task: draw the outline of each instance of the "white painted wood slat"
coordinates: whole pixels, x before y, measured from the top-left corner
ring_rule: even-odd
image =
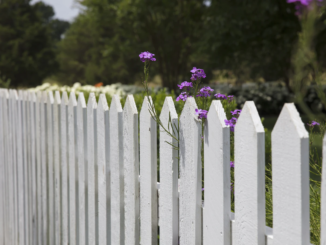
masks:
[[[37,243],[35,243],[39,245],[42,244],[43,238],[42,233],[43,235],[43,222],[42,215],[43,217],[42,195],[42,158],[41,147],[42,135],[41,137],[42,132],[41,125],[42,125],[41,120],[42,116],[41,111],[44,106],[43,107],[42,93],[40,90],[37,94],[37,101],[35,106],[36,110],[35,109],[36,129],[36,165],[37,173],[36,182],[37,188],[36,186],[37,192]]]
[[[17,97],[16,106],[16,118],[15,122],[16,136],[16,143],[17,157],[16,161],[17,167],[17,179],[18,187],[17,185],[18,197],[18,209],[16,213],[18,220],[18,226],[19,244],[26,244],[25,236],[27,232],[27,229],[25,221],[27,208],[28,205],[26,201],[25,196],[27,196],[26,190],[27,190],[25,170],[26,172],[26,158],[24,153],[26,149],[22,149],[26,147],[25,136],[25,132],[26,113],[26,109],[23,91],[19,91],[19,97]]]
[[[95,124],[94,121],[96,118],[96,107],[97,109],[96,99],[94,93],[90,93],[87,106],[87,158],[86,156],[87,174],[86,188],[87,198],[87,211],[86,209],[87,217],[87,227],[88,225],[87,231],[88,239],[87,241],[89,245],[95,245],[96,241],[96,211],[95,213],[96,202],[95,195],[96,191],[95,180],[96,180],[95,173],[95,149],[94,145],[96,141],[95,140],[95,132],[94,128]]]
[[[48,215],[48,207],[47,203],[48,197],[48,178],[47,149],[46,145],[47,145],[47,111],[48,111],[47,106],[47,92],[43,92],[42,94],[41,113],[40,111],[41,123],[41,168],[42,174],[41,178],[42,182],[41,181],[42,189],[42,230],[43,228],[42,235],[42,243],[40,244],[46,244],[48,243],[49,233],[49,228],[48,224],[49,220]]]
[[[4,92],[1,88],[0,93],[0,198],[0,243],[5,244],[5,217],[4,219],[5,213],[5,164],[6,158],[5,160],[5,156],[4,143],[5,145],[4,136],[4,129],[3,125],[5,118],[4,120],[3,111],[3,100]]]
[[[230,185],[230,131],[229,127],[225,125],[226,116],[222,105],[220,101],[213,101],[210,107],[205,124],[204,137],[204,160],[204,182],[205,206],[203,209],[203,244],[206,245],[212,244],[231,245],[231,235],[230,224],[231,220],[230,216],[231,208]]]
[[[109,113],[110,141],[110,151],[109,155],[110,159],[111,181],[111,224],[111,244],[124,245],[124,189],[124,178],[123,155],[123,113],[121,103],[118,95],[114,95],[112,98],[111,105]]]
[[[36,140],[35,136],[36,134],[36,121],[35,123],[36,117],[35,113],[36,105],[36,99],[37,101],[36,95],[34,92],[30,92],[29,95],[29,103],[30,125],[29,133],[30,155],[30,164],[31,174],[30,172],[31,196],[30,219],[29,223],[31,228],[30,235],[30,244],[37,244],[37,188],[36,190],[37,185],[36,158]],[[39,140],[39,138],[36,139]]]
[[[152,117],[149,110],[153,104],[151,97],[145,96],[143,102],[140,114],[140,223],[140,229],[141,245],[153,245],[158,244],[158,236],[157,204],[158,206],[157,199],[157,126],[155,121]]]
[[[60,147],[61,181],[61,221],[61,225],[60,230],[61,228],[62,243],[60,243],[64,245],[68,245],[68,232],[69,228],[68,224],[69,220],[69,208],[68,195],[69,191],[68,172],[68,144],[67,146],[68,138],[68,125],[67,121],[68,113],[68,108],[69,100],[66,92],[63,92],[62,97],[60,108]]]
[[[107,168],[110,168],[106,164],[106,144],[105,137],[106,137],[105,133],[109,128],[106,129],[105,120],[105,113],[108,112],[108,107],[106,99],[104,94],[100,94],[97,110],[97,128],[96,126],[97,132],[97,149],[96,153],[97,157],[98,175],[98,219],[98,226],[99,232],[98,244],[107,244],[109,240],[109,234],[107,234],[108,229],[107,216],[107,212],[110,212],[110,209],[107,209],[107,181],[110,181],[107,178]]]
[[[163,125],[176,139],[171,136],[163,130],[162,126],[160,126],[160,190],[159,207],[160,243],[162,245],[178,245],[179,227],[178,193],[178,151],[169,144],[171,144],[177,147],[178,145],[177,138],[178,140],[178,117],[172,97],[166,97],[164,103],[161,113],[160,118]],[[169,126],[169,120],[171,124]]]
[[[201,216],[202,208],[202,200],[201,195],[202,187],[202,175],[201,152],[201,137],[202,135],[201,120],[198,120],[195,114],[195,110],[197,107],[195,100],[191,96],[186,102],[180,117],[180,178],[181,182],[180,187],[180,201],[179,205],[180,213],[180,245],[192,245],[201,244],[202,234]]]
[[[138,114],[136,105],[134,99],[132,95],[128,95],[125,104],[123,114],[123,137],[124,159],[124,190],[125,212],[125,245],[132,245],[139,244],[140,238],[140,224],[139,220],[140,216],[139,211],[139,167],[138,134]]]
[[[323,142],[323,150],[322,155],[323,153],[322,170],[322,177],[321,196],[321,239],[321,245],[326,245],[326,135],[324,135]]]
[[[60,115],[61,99],[59,91],[56,91],[55,94],[53,109],[53,145],[54,167],[54,197],[55,202],[54,207],[54,218],[55,232],[54,236],[55,240],[55,244],[62,245],[61,234],[61,196],[60,192],[61,188],[60,173],[61,173],[60,154],[60,130],[59,126],[60,122]]]
[[[76,146],[77,142],[77,130],[76,123],[78,127],[77,120],[77,103],[75,93],[71,91],[70,95],[68,109],[68,115],[67,119],[68,123],[68,173],[69,197],[69,207],[68,234],[69,244],[78,244],[77,233],[77,229],[78,229],[77,225],[78,209],[79,208],[76,204],[77,200],[77,185],[76,187],[77,169],[76,165],[77,163],[77,150]]]
[[[53,143],[54,136],[53,125],[54,127],[53,118],[53,114],[54,102],[53,91],[49,91],[47,97],[47,124],[46,122],[47,130],[46,140],[47,144],[47,159],[48,181],[48,191],[47,195],[48,195],[47,201],[48,211],[48,228],[49,236],[48,241],[49,245],[55,245],[55,207],[54,184],[54,141]]]
[[[86,219],[86,170],[86,163],[85,165],[87,150],[86,128],[87,118],[87,111],[85,99],[83,93],[79,93],[78,99],[77,110],[77,133],[76,131],[77,137],[77,154],[78,176],[78,206],[77,204],[78,212],[78,217],[77,215],[78,223],[78,244],[83,245],[87,244],[86,241],[87,232]]]
[[[280,115],[272,132],[272,162],[273,168],[272,172],[273,180],[273,228],[274,244],[294,244],[298,245],[309,244],[310,240],[309,207],[309,137],[300,116],[293,103],[289,103],[284,105]]]
[[[261,245],[265,243],[265,132],[256,108],[254,102],[248,100],[244,106],[235,127],[235,141],[234,145],[235,155],[235,227],[236,236],[234,241],[235,245],[245,245],[249,244],[256,245]]]

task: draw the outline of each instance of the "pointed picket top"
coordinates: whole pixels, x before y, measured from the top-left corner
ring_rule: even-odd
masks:
[[[59,91],[55,91],[54,102],[54,104],[59,105],[61,104],[61,100],[60,93]]]
[[[68,105],[69,103],[69,101],[68,96],[66,91],[65,90],[62,94],[62,105]]]
[[[205,206],[203,210],[203,245],[211,244],[213,240],[217,244],[231,245],[230,214],[231,207],[230,186],[230,129],[225,123],[226,115],[220,100],[213,100],[207,115],[207,120],[205,124],[204,143],[204,151],[205,157],[204,168],[205,184],[204,188],[205,198]]]
[[[179,149],[180,153],[180,182],[181,180],[180,189],[179,205],[180,215],[180,245],[193,245],[201,243],[202,231],[201,217],[202,207],[202,180],[201,147],[201,135],[202,127],[201,122],[195,114],[195,110],[197,107],[194,97],[189,97],[186,102],[180,117],[180,145]]]
[[[100,94],[97,107],[98,107],[98,111],[102,111],[104,112],[108,110],[109,110],[108,104],[106,98],[104,94]]]
[[[323,154],[322,171],[322,175],[321,194],[321,220],[320,218],[321,224],[321,233],[320,231],[321,237],[321,245],[326,245],[326,134],[324,135],[323,144]]]
[[[139,244],[140,238],[140,227],[139,220],[140,216],[139,203],[139,184],[138,180],[139,172],[139,165],[138,138],[138,114],[133,95],[128,95],[125,104],[123,112],[123,143],[124,159],[123,163],[124,167],[124,174],[125,218],[125,244],[128,245],[135,244]]]
[[[43,95],[41,91],[38,91],[36,94],[37,98],[37,102],[40,102],[38,103],[42,102]]]
[[[71,92],[69,96],[69,103],[68,101],[69,106],[77,106],[77,102],[75,92]],[[83,96],[82,92],[81,94],[80,92],[78,99],[79,102],[79,96],[80,97],[84,97]],[[85,99],[83,99],[84,103],[85,105]],[[82,94],[82,96],[80,95]],[[82,100],[81,98],[80,99]]]
[[[310,241],[309,208],[309,138],[308,133],[293,103],[287,103],[283,108],[272,132],[272,156],[273,196],[273,243],[278,244],[299,244],[297,245],[309,244]]]
[[[148,96],[145,96],[143,101],[140,113],[140,118],[151,117],[150,111],[148,111],[152,109],[151,108],[150,104],[154,104],[153,103],[151,96],[148,99]]]
[[[308,138],[309,134],[307,130],[306,130],[299,113],[296,108],[294,104],[295,103],[286,103],[283,108],[279,117],[273,129],[273,133],[275,131],[282,130],[286,130],[284,126],[297,129],[294,131],[296,132],[298,137],[301,138]],[[289,122],[290,123],[292,124],[290,126]]]
[[[53,92],[51,91],[49,91],[45,94],[47,94],[47,98],[46,102],[49,104],[53,104],[54,103],[54,99]]]
[[[179,173],[178,168],[178,153],[169,143],[175,146],[179,145],[176,139],[178,138],[178,116],[171,96],[165,98],[162,110],[160,115],[160,119],[165,129],[169,131],[175,138],[171,137],[160,125],[160,185],[159,212],[160,240],[160,244],[164,245],[169,244],[178,244],[179,226],[178,196],[178,177]]]
[[[89,96],[87,104],[87,108],[88,110],[91,109],[96,109],[97,107],[96,98],[94,93],[90,93]]]
[[[113,113],[122,112],[123,110],[121,104],[120,99],[118,95],[113,95],[111,102],[110,109],[110,114]]]
[[[110,165],[110,179],[111,181],[110,186],[111,198],[111,208],[111,217],[110,224],[107,225],[111,227],[111,244],[115,244],[119,245],[124,244],[124,182],[123,151],[123,112],[119,96],[117,95],[113,95],[111,102],[109,114],[109,129],[110,127],[109,136],[109,146],[110,148],[108,153]]]
[[[255,105],[253,101],[247,101],[244,106],[235,126],[234,138],[234,142],[235,159],[234,163],[235,167],[235,185],[234,189],[235,201],[235,245],[246,244],[258,245],[263,244],[265,237],[265,156],[264,152],[265,148],[265,132]]]

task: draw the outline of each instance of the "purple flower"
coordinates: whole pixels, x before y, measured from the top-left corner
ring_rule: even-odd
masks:
[[[287,3],[298,3],[302,5],[307,6],[313,1],[311,0],[287,0]],[[321,2],[324,0],[319,0],[317,1]]]
[[[308,126],[312,127],[317,125],[318,127],[320,124],[318,122],[314,121],[312,121],[311,124],[306,123],[308,124],[306,125],[310,125]]]
[[[230,161],[230,167],[233,168],[234,168],[234,161]]]
[[[228,126],[230,127],[230,131],[233,132],[234,132],[234,127],[237,121],[237,118],[233,117],[229,120],[224,119],[226,120],[224,120],[227,127]]]
[[[227,98],[227,96],[223,94],[219,93],[218,93],[214,95],[215,97],[221,99],[222,100],[226,100]]]
[[[209,113],[205,110],[199,109],[195,109],[195,114],[198,115],[198,119],[207,118],[207,113]]]
[[[303,11],[308,8],[309,8],[310,5],[313,0],[287,0],[287,3],[295,3],[295,5],[296,13],[294,13],[298,16],[302,15]],[[324,0],[317,0],[318,7],[319,6],[321,6],[323,1]]]
[[[190,72],[193,73],[191,79],[193,81],[198,79],[199,78],[205,78],[206,76],[206,75],[203,69],[198,68],[194,67],[193,68]]]
[[[140,59],[142,62],[151,61],[156,61],[155,57],[154,59],[155,54],[153,54],[147,51],[143,52],[139,55]]]
[[[240,114],[242,110],[238,109],[237,109],[233,111],[231,111],[232,116],[233,115],[240,115]]]
[[[230,102],[234,99],[234,96],[232,95],[228,95],[230,96],[227,96]]]
[[[183,101],[187,101],[185,100],[189,97],[192,97],[188,95],[187,92],[182,92],[176,99],[176,101],[179,101],[181,99]]]
[[[181,89],[183,89],[185,87],[193,87],[193,86],[192,82],[189,82],[185,81],[183,82],[179,85],[177,86]]]
[[[202,87],[204,88],[200,89],[199,94],[198,92],[197,97],[207,97],[211,96],[211,92],[215,91],[209,87]]]

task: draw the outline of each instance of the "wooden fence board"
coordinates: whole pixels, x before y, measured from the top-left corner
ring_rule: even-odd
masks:
[[[284,105],[280,115],[272,132],[272,162],[273,168],[272,172],[273,180],[273,228],[274,244],[294,244],[298,245],[309,244],[310,240],[309,207],[309,136],[293,103],[289,103]]]
[[[235,163],[235,224],[236,234],[234,244],[239,245],[245,245],[249,244],[256,245],[260,245],[265,244],[265,132],[256,108],[254,102],[248,100],[244,106],[235,127],[234,137]]]
[[[85,99],[83,93],[79,93],[77,107],[77,150],[78,179],[78,217],[77,215],[78,221],[78,244],[83,245],[87,244],[86,241],[87,232],[86,219],[86,176],[87,170],[85,162],[85,158],[87,154],[86,149],[87,151],[86,127],[87,119],[87,111]]]
[[[106,128],[105,121],[105,113],[108,112],[108,107],[106,99],[104,94],[100,94],[97,110],[97,119],[96,121],[97,125],[96,130],[97,128],[97,149],[96,153],[97,157],[98,181],[98,226],[98,244],[107,244],[110,240],[108,236],[109,235],[107,227],[108,226],[107,221],[107,212],[111,212],[110,211],[107,206],[107,181],[110,181],[107,178],[107,168],[110,168],[106,164],[106,156],[105,152],[106,148],[105,133],[110,127]]]
[[[125,104],[123,112],[123,130],[124,166],[124,184],[125,218],[125,245],[132,245],[139,244],[140,238],[140,225],[139,218],[140,220],[139,207],[139,162],[138,139],[138,114],[136,105],[134,99],[132,95],[128,95]]]
[[[180,178],[181,182],[180,187],[180,202],[179,206],[180,214],[180,245],[190,245],[201,244],[202,230],[201,220],[202,204],[202,175],[201,152],[201,141],[202,131],[201,120],[198,120],[194,113],[197,106],[193,97],[188,98],[182,111],[180,118],[180,149],[179,147],[180,155]]]
[[[157,197],[157,126],[155,120],[153,119],[149,110],[153,104],[151,97],[145,96],[143,102],[140,114],[140,222],[140,229],[141,245],[153,245],[157,244],[158,227],[157,212],[157,204],[158,206]]]
[[[112,98],[111,105],[109,113],[110,141],[110,151],[109,155],[110,159],[111,181],[111,224],[111,244],[124,245],[124,182],[123,151],[123,113],[122,108],[119,97],[115,94]]]
[[[31,204],[30,211],[30,218],[29,223],[31,228],[30,233],[30,244],[37,244],[37,188],[36,190],[37,184],[37,175],[36,169],[37,171],[36,160],[36,137],[35,139],[36,131],[36,117],[35,113],[36,105],[36,100],[37,100],[35,92],[29,92],[29,113],[30,117],[29,140],[30,149],[29,153],[30,165],[30,185],[31,195],[30,206]]]
[[[3,115],[3,104],[4,92],[1,88],[0,93],[0,121],[2,125],[0,125],[0,198],[0,242],[1,244],[5,244],[5,217],[4,219],[5,213],[5,163],[6,159],[5,158],[5,153],[4,146],[5,148],[4,134],[4,130],[3,123],[5,119]]]
[[[86,189],[87,197],[87,207],[86,211],[87,215],[87,227],[88,225],[87,233],[88,237],[87,241],[89,245],[95,245],[96,243],[96,200],[95,196],[96,190],[95,182],[96,178],[95,165],[96,165],[95,160],[95,149],[94,145],[96,141],[95,138],[95,132],[94,127],[95,125],[94,120],[96,120],[96,107],[97,109],[96,99],[94,93],[90,93],[87,106],[87,153],[86,157],[87,173]]]
[[[160,116],[160,119],[163,125],[175,138],[172,137],[163,130],[162,126],[160,126],[160,187],[159,210],[160,240],[161,245],[178,245],[179,227],[178,193],[178,151],[169,144],[171,144],[178,147],[178,134],[177,130],[178,126],[178,117],[172,97],[166,97],[164,103]]]
[[[55,213],[54,211],[55,231],[55,244],[62,245],[61,234],[61,192],[61,186],[60,175],[61,171],[60,156],[60,130],[59,126],[60,122],[60,115],[61,99],[59,91],[56,91],[55,94],[53,108],[53,139],[54,173],[54,194],[55,200],[54,207]]]
[[[206,245],[212,244],[231,245],[231,239],[230,224],[231,220],[230,215],[231,208],[230,185],[230,131],[229,127],[225,125],[226,116],[222,105],[220,101],[213,101],[210,107],[205,124],[204,139],[204,160],[204,183],[205,205],[203,209],[203,244]]]
[[[69,188],[69,218],[68,222],[69,227],[68,234],[69,244],[78,244],[79,240],[78,239],[78,227],[77,218],[79,215],[78,211],[79,207],[80,206],[76,205],[78,196],[77,195],[78,188],[77,187],[77,170],[78,170],[76,166],[77,162],[77,146],[76,148],[77,140],[77,135],[76,124],[78,128],[77,115],[77,103],[75,93],[71,91],[70,95],[68,109],[68,153],[68,168],[69,184],[68,182]]]
[[[68,245],[68,236],[69,224],[68,226],[69,218],[69,208],[68,195],[69,191],[68,172],[68,144],[67,146],[68,138],[68,110],[69,100],[66,92],[63,92],[62,97],[60,108],[60,144],[61,178],[61,225],[60,230],[61,228],[62,243],[60,243],[64,245]]]

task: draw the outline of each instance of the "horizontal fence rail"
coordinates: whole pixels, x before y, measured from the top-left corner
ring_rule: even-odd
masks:
[[[235,159],[234,186],[230,186],[230,128],[225,123],[226,117],[221,101],[213,101],[203,128],[202,123],[195,115],[196,103],[193,98],[188,98],[179,119],[171,97],[166,97],[160,117],[161,126],[151,117],[152,100],[149,96],[144,98],[142,109],[138,112],[133,96],[129,94],[123,108],[118,96],[113,96],[110,106],[102,93],[98,99],[91,93],[86,104],[84,93],[78,93],[78,99],[74,93],[30,92],[1,89],[0,94],[0,245],[98,245],[133,245],[137,244],[148,245],[199,245],[305,245],[310,244],[309,189],[309,136],[293,103],[285,104],[272,133],[273,197],[273,229],[265,226],[265,132],[254,103],[246,102],[235,128],[234,149]],[[326,245],[326,162],[324,157],[321,208],[321,244]],[[234,190],[235,213],[231,212],[231,194]],[[323,153],[326,154],[326,137],[323,144]]]

